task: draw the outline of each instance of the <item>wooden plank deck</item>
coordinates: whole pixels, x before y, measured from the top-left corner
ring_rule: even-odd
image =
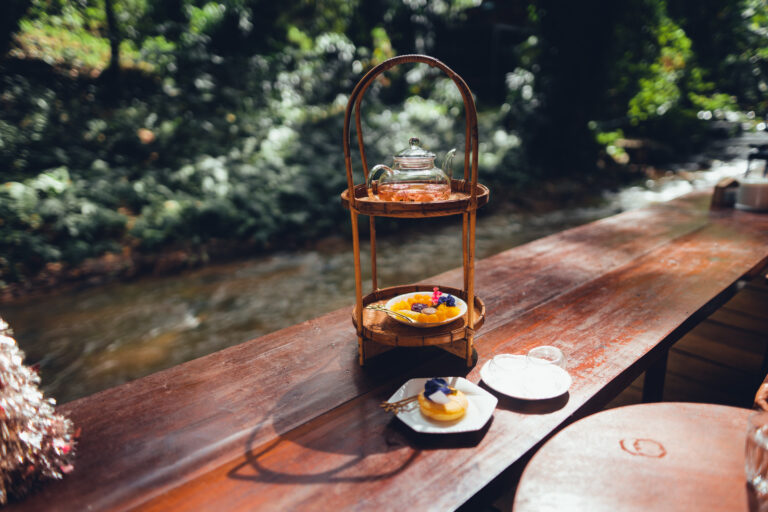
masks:
[[[705,402],[744,407],[751,407],[754,394],[768,371],[764,366],[764,357],[768,348],[768,280],[763,272],[751,280],[729,301],[677,342],[670,351],[668,362],[663,399],[667,401]],[[609,404],[606,408],[641,403],[643,375]]]

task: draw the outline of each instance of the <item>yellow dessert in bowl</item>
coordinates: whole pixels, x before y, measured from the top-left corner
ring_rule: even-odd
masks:
[[[442,293],[436,288],[431,296],[427,293],[414,293],[401,296],[394,299],[387,304],[388,308],[412,319],[421,324],[442,324],[460,317],[467,310],[464,302],[449,294]]]

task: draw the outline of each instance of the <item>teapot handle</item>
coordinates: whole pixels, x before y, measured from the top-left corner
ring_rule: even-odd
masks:
[[[383,164],[379,164],[372,168],[368,177],[366,185],[369,191],[374,194],[378,193],[377,187],[378,183],[378,177],[381,173],[378,172],[382,170],[385,175],[389,176],[393,174],[393,170],[389,167]]]
[[[450,181],[453,177],[452,166],[452,162],[457,150],[454,148],[447,152],[443,160],[442,169],[449,179]]]

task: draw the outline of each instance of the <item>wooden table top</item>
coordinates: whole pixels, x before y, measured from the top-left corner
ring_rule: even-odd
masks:
[[[585,418],[565,428],[540,448],[526,467],[516,492],[513,510],[517,512],[576,511],[609,512],[620,511],[749,511],[744,467],[747,418],[752,410],[711,404],[675,403],[655,403],[628,406],[604,411]]]
[[[765,265],[768,254],[768,216],[732,210],[710,213],[708,192],[617,215],[529,243],[477,262],[475,290],[487,305],[486,323],[475,336],[478,364],[467,371],[464,361],[436,349],[397,349],[362,369],[357,362],[357,340],[348,307],[59,407],[82,429],[74,472],[61,481],[48,482],[40,491],[6,510],[235,510],[396,510],[451,510],[460,506],[529,455],[547,438],[574,419],[598,410],[668,349],[679,331],[692,326],[711,305],[724,301],[737,280]],[[539,344],[557,345],[565,352],[573,384],[568,394],[550,402],[532,403],[501,397],[492,419],[482,431],[454,436],[418,435],[377,406],[410,377],[458,375],[478,383],[480,366],[497,353],[522,353]],[[461,268],[427,280],[461,288]]]

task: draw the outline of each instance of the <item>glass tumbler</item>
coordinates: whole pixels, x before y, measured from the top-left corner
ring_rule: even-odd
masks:
[[[758,496],[764,498],[768,496],[768,412],[758,411],[751,414],[748,419],[745,454],[745,470],[747,482],[754,489]]]
[[[552,346],[548,346],[543,346],[535,347],[529,351],[526,357],[529,364],[533,365],[550,364],[564,368],[565,368],[565,358],[563,353],[559,348]]]

